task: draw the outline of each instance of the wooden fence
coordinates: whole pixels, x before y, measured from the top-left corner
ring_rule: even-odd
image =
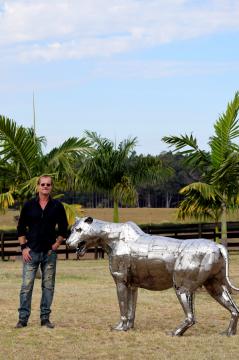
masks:
[[[151,225],[142,225],[141,227],[143,231],[152,235],[159,235],[181,239],[206,238],[214,241],[221,236],[220,227],[218,233],[215,232],[215,224],[211,223],[202,223],[200,224],[173,224]],[[0,231],[1,253],[1,259],[4,260],[21,255],[20,247],[17,238],[17,233],[12,231]],[[239,250],[239,222],[228,222],[228,250]],[[57,252],[63,256],[63,258],[68,259],[70,254],[74,254],[75,250],[70,248],[63,242]],[[95,259],[104,257],[104,251],[100,248],[93,248],[88,250],[88,253],[93,253]],[[74,258],[78,258],[76,254]]]
[[[17,235],[17,233],[12,231],[0,231],[1,253],[1,259],[4,260],[11,259],[9,258],[19,256],[21,255],[21,251],[18,240]],[[66,245],[65,240],[58,249],[57,253],[61,255],[65,255],[62,258],[69,259],[70,254],[75,254],[75,258],[79,260],[79,258],[76,253],[76,249],[71,249]],[[104,257],[104,252],[101,248],[95,247],[97,248],[92,248],[87,251],[88,253],[92,253],[95,259],[102,258]]]
[[[200,223],[198,224],[167,224],[157,225],[141,226],[142,230],[152,235],[159,235],[181,239],[186,239],[203,238],[210,239],[214,241],[221,238],[221,228],[219,224],[218,232],[216,232],[214,223]],[[227,235],[228,239],[227,242],[228,246],[228,250],[232,251],[235,250],[239,250],[239,222],[227,222]]]

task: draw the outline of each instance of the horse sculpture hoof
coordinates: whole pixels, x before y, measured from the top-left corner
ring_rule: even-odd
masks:
[[[183,333],[181,332],[177,332],[179,331],[176,330],[168,332],[168,335],[171,335],[173,337],[179,337],[183,335]]]
[[[174,337],[175,336],[177,336],[174,331],[166,331],[166,335]]]
[[[115,326],[111,327],[111,330],[114,331],[126,331],[130,329],[125,325],[124,325],[121,323],[120,323]]]

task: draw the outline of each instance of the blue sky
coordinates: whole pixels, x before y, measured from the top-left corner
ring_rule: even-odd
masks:
[[[213,134],[213,125],[221,113],[225,111],[227,104],[239,89],[239,0],[233,0],[56,0],[0,0],[0,114],[15,120],[20,125],[33,126],[32,94],[34,90],[36,111],[36,129],[39,136],[45,135],[48,143],[46,152],[58,145],[71,136],[83,137],[85,130],[92,130],[119,143],[123,139],[136,136],[138,140],[137,153],[154,154],[169,150],[168,146],[160,140],[163,136],[193,133],[197,138],[201,147],[206,149],[209,137]]]

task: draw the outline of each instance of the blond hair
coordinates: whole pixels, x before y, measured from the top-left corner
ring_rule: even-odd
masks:
[[[40,183],[42,178],[50,178],[51,180],[51,185],[53,185],[53,180],[52,176],[45,174],[41,175],[40,175],[37,182],[38,186]]]

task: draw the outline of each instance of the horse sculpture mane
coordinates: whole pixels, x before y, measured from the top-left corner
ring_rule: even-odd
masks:
[[[67,241],[67,245],[78,247],[82,256],[88,248],[99,244],[106,248],[109,256],[110,271],[116,285],[121,317],[119,322],[113,329],[118,330],[128,330],[134,327],[138,287],[150,290],[163,290],[173,287],[186,316],[185,320],[173,331],[171,335],[180,336],[195,323],[194,304],[194,296],[197,288],[203,286],[214,299],[231,313],[231,320],[225,334],[229,336],[236,334],[239,315],[239,310],[230,293],[230,289],[239,290],[231,284],[228,275],[228,255],[226,249],[221,245],[216,244],[209,240],[201,239],[182,240],[146,234],[133,222],[116,224],[86,217],[77,220]]]

